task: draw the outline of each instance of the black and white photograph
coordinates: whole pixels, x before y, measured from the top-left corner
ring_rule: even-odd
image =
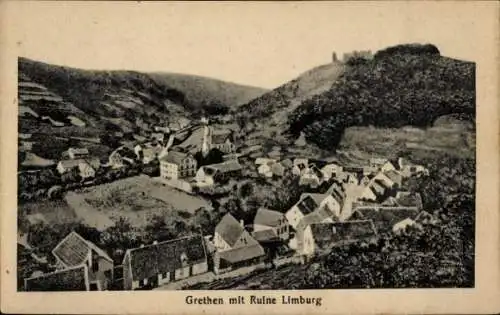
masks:
[[[496,186],[478,189],[479,148],[495,148],[479,138],[479,107],[492,105],[478,99],[480,46],[479,21],[460,4],[455,11],[435,10],[423,17],[424,4],[399,2],[399,9],[370,2],[122,2],[23,2],[15,12],[27,22],[18,22],[15,35],[15,101],[6,101],[18,115],[10,137],[17,139],[16,179],[2,182],[16,188],[17,206],[8,212],[17,219],[15,273],[15,292],[27,294],[79,291],[153,291],[159,292],[185,291],[189,294],[173,304],[230,304],[332,307],[327,297],[315,292],[434,289],[476,289],[480,284],[478,258],[478,233],[488,233],[476,224],[488,224],[487,209],[479,208],[478,194]],[[486,182],[497,168],[490,166],[490,173],[479,177]],[[233,298],[223,299],[217,292],[232,292]],[[235,298],[250,289],[252,296]],[[280,293],[271,297],[262,292]]]

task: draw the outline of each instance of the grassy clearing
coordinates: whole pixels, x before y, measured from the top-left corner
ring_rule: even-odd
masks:
[[[151,178],[144,175],[123,179],[110,183],[83,189],[78,194],[83,197],[87,205],[105,215],[115,222],[121,217],[129,218],[131,224],[138,227],[145,226],[153,215],[162,215],[175,216],[179,215],[183,212],[194,213],[195,210],[201,207],[205,207],[210,208],[210,204],[205,200],[201,198],[187,194],[156,182]]]

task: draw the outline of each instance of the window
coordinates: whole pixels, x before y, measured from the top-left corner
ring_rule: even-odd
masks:
[[[94,272],[98,272],[99,270],[99,265],[97,260],[94,260],[92,263],[92,271]]]
[[[92,282],[91,284],[90,282],[90,291],[98,291],[98,284],[96,282]]]

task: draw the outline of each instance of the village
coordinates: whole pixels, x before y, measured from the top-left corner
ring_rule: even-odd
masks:
[[[304,157],[280,159],[267,156],[252,158],[238,152],[233,142],[231,132],[216,129],[204,118],[195,126],[184,126],[182,130],[194,130],[180,146],[173,143],[176,133],[166,129],[159,129],[151,135],[152,140],[131,147],[133,154],[124,155],[122,146],[111,153],[107,163],[103,165],[84,148],[69,148],[57,165],[57,170],[62,177],[71,172],[78,174],[82,182],[94,182],[100,168],[117,169],[136,163],[150,164],[153,160],[159,162],[159,176],[153,177],[157,181],[187,194],[196,194],[209,190],[224,188],[231,179],[236,181],[244,177],[271,181],[286,176],[298,177],[299,183],[305,190],[289,209],[270,209],[263,206],[259,207],[251,225],[227,212],[215,227],[213,235],[199,234],[143,245],[137,248],[122,248],[125,253],[121,265],[117,265],[106,251],[72,231],[51,251],[57,262],[52,273],[35,272],[31,277],[24,279],[24,289],[28,291],[53,290],[114,290],[179,289],[199,283],[234,277],[257,270],[277,267],[288,264],[304,264],[312,257],[326,253],[334,247],[356,242],[374,240],[380,233],[402,233],[409,226],[415,227],[434,218],[423,209],[421,194],[404,190],[404,181],[412,177],[429,176],[428,171],[423,165],[416,165],[402,158],[396,160],[374,157],[365,165],[341,165]],[[221,162],[199,165],[195,156],[207,157],[214,150],[222,154]],[[318,193],[318,186],[327,188]]]

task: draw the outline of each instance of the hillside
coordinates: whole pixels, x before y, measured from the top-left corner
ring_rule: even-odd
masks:
[[[263,144],[267,143],[269,147],[276,146],[289,146],[288,140],[283,135],[283,131],[288,130],[288,116],[304,101],[314,96],[322,93],[328,90],[335,81],[341,76],[345,69],[345,65],[340,62],[333,62],[312,69],[302,74],[296,78],[238,108],[238,112],[235,113],[236,120],[242,129],[240,135],[241,145],[249,147],[258,143]]]
[[[82,145],[88,147],[93,155],[104,157],[116,146],[119,140],[130,140],[148,135],[156,125],[167,126],[179,124],[181,120],[187,123],[197,115],[221,114],[220,110],[227,111],[229,107],[235,106],[261,93],[257,88],[242,86],[213,79],[182,75],[165,75],[141,73],[133,71],[104,71],[84,70],[47,64],[20,57],[18,64],[19,132],[33,137],[19,144],[24,150],[31,151],[42,158],[55,159],[59,158],[61,152],[71,145]]]
[[[160,84],[166,85],[183,92],[189,104],[197,108],[206,106],[212,104],[217,104],[231,108],[244,104],[258,97],[267,92],[266,89],[256,87],[241,85],[210,78],[200,76],[171,73],[152,73],[148,75]]]
[[[329,90],[302,103],[290,116],[290,133],[296,136],[303,132],[307,140],[323,148],[332,150],[336,149],[346,128],[354,126],[369,126],[399,128],[407,125],[426,128],[431,126],[440,116],[458,114],[466,120],[475,122],[475,63],[456,60],[441,56],[438,49],[431,45],[400,45],[377,52],[372,60],[360,59],[354,60],[339,79],[333,84]]]
[[[448,151],[458,155],[464,152],[451,149],[475,137],[475,63],[441,57],[438,48],[432,45],[409,44],[391,47],[377,52],[372,58],[354,57],[342,63],[336,62],[312,69],[299,77],[241,107],[236,119],[241,127],[240,138],[243,147],[251,147],[257,144],[269,147],[280,146],[295,154],[315,154],[325,157],[336,155],[338,149],[347,150],[356,149],[371,154],[384,152],[390,144],[397,144],[393,151]],[[441,117],[459,115],[460,124],[464,123],[469,127],[456,129],[453,137],[447,137],[454,132],[434,125]],[[474,154],[474,144],[463,147],[467,155]],[[412,136],[402,128],[414,127],[416,131]],[[372,137],[370,133],[374,129],[379,137]],[[409,138],[419,138],[416,142]],[[378,145],[378,150],[371,150]],[[264,148],[261,153],[268,153]]]

